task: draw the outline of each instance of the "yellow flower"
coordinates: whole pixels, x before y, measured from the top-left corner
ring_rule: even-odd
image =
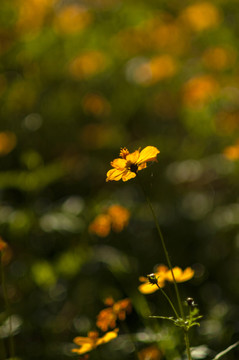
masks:
[[[107,172],[107,176],[106,180],[107,182],[111,180],[118,181],[121,179],[124,181],[127,181],[135,177],[138,171],[144,169],[147,165],[146,163],[150,161],[157,161],[157,154],[161,152],[155,147],[153,146],[147,146],[141,151],[139,149],[131,153],[125,148],[121,149],[120,154],[120,158],[115,159],[111,163],[112,169]]]
[[[102,344],[106,343],[112,340],[118,336],[118,329],[114,329],[113,331],[107,332],[104,336],[100,337],[99,338],[99,334],[97,331],[93,331],[89,332],[87,337],[77,337],[73,340],[76,345],[80,346],[80,348],[76,348],[72,349],[72,352],[79,354],[79,355],[84,354],[94,349],[98,346]]]
[[[165,286],[165,281],[173,282],[173,278],[172,275],[171,270],[169,270],[167,266],[161,265],[159,265],[156,270],[154,274],[155,276],[158,280],[158,284],[161,288]],[[184,271],[180,268],[178,267],[174,267],[173,270],[172,268],[176,282],[184,282],[190,280],[194,275],[194,271],[189,267],[187,267]],[[139,280],[144,283],[142,284],[138,287],[138,288],[141,293],[145,294],[149,294],[153,293],[159,289],[157,285],[155,284],[151,284],[146,277],[140,277]]]

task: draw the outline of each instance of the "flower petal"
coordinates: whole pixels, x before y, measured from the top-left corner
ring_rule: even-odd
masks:
[[[116,158],[118,159],[114,159],[111,163],[111,166],[117,169],[122,170],[126,168],[127,161],[124,159]]]
[[[136,164],[139,158],[140,154],[139,150],[138,150],[134,151],[134,152],[127,155],[126,158],[127,162],[130,162],[132,164]]]
[[[119,181],[122,177],[123,173],[124,175],[125,170],[112,169],[108,171],[106,175],[107,175],[106,182],[111,181]]]
[[[106,343],[112,340],[118,336],[118,333],[119,329],[117,328],[112,331],[106,333],[103,337],[98,339],[96,343],[96,347],[97,346],[101,344]]]
[[[94,350],[94,345],[92,344],[83,344],[85,345],[81,346],[82,347],[78,349],[76,348],[72,349],[71,351],[78,354],[83,354],[92,350],[93,348]]]
[[[176,282],[182,282],[190,280],[194,275],[194,271],[189,267],[184,270],[184,272],[181,268],[177,267],[174,267],[173,270],[174,275]],[[170,270],[169,270],[167,274],[167,280],[172,282],[173,280],[172,274]]]
[[[135,177],[136,177],[136,173],[130,171],[126,171],[122,176],[122,179],[124,182],[129,180]]]
[[[140,164],[144,162],[153,161],[157,161],[157,154],[161,152],[155,147],[153,146],[146,146],[140,153],[140,155],[137,161],[137,164]]]
[[[142,284],[138,287],[139,291],[143,294],[149,294],[153,293],[159,289],[157,285],[153,285],[148,282],[143,284]]]

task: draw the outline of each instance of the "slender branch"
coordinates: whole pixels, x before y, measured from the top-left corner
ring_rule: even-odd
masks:
[[[185,319],[185,317],[183,309],[179,292],[177,284],[173,271],[172,266],[168,253],[166,246],[161,229],[160,228],[156,215],[150,200],[143,186],[140,178],[138,174],[137,173],[137,178],[139,182],[141,188],[143,192],[150,209],[153,216],[154,221],[159,235],[166,259],[168,266],[171,272],[175,289],[177,300],[180,312],[182,318]]]

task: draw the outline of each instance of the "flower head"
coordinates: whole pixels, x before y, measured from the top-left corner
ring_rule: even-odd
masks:
[[[107,172],[107,176],[106,180],[107,182],[111,180],[118,181],[121,179],[124,181],[127,181],[135,177],[138,171],[143,169],[147,167],[147,162],[152,161],[157,161],[157,155],[160,151],[156,147],[152,146],[147,146],[141,151],[139,149],[131,153],[125,148],[121,149],[120,154],[120,158],[115,159],[111,163],[112,169]]]
[[[79,354],[79,355],[84,354],[94,349],[98,346],[102,344],[106,343],[112,340],[118,336],[118,329],[114,329],[113,331],[107,332],[104,336],[100,337],[99,338],[99,333],[96,331],[91,331],[89,332],[87,337],[77,337],[73,340],[76,345],[80,346],[80,348],[76,348],[72,349],[72,352]]]
[[[173,282],[173,278],[171,270],[169,270],[167,266],[163,265],[159,265],[157,268],[155,273],[151,274],[146,277],[140,277],[139,280],[144,283],[142,284],[138,287],[138,288],[141,293],[145,294],[149,294],[153,293],[159,289],[159,287],[164,287],[166,281]],[[178,282],[184,282],[190,280],[194,275],[194,271],[189,267],[184,270],[178,267],[174,267],[172,270],[174,275],[175,281]],[[151,280],[157,279],[157,283]]]
[[[110,307],[104,309],[98,314],[97,319],[96,325],[103,331],[107,331],[110,328],[114,328],[116,325],[116,321],[117,319],[121,320],[125,320],[126,314],[130,312],[131,310],[131,304],[130,299],[126,298],[122,300],[116,302],[111,298],[107,298],[104,303]]]

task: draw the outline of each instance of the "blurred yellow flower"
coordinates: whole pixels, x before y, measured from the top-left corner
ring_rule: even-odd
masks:
[[[181,19],[193,29],[193,30],[198,31],[202,31],[206,29],[212,28],[218,25],[220,25],[219,24],[221,20],[221,16],[217,7],[211,3],[209,2],[199,2],[185,8],[182,12],[181,15]]]
[[[5,132],[0,132],[0,156],[2,156],[6,155],[12,151],[15,148],[16,144],[16,136],[14,133],[7,131]]]
[[[147,167],[147,162],[152,161],[157,161],[157,154],[161,152],[155,147],[153,146],[147,146],[141,151],[137,150],[131,153],[125,148],[121,149],[120,154],[120,158],[116,159],[111,162],[112,169],[107,172],[107,176],[106,181],[119,181],[121,178],[123,181],[127,181],[135,177],[138,171],[143,169]]]
[[[129,210],[119,205],[113,205],[109,207],[108,212],[109,216],[111,217],[111,221],[112,229],[116,232],[121,232],[128,224],[130,214]]]
[[[18,11],[17,30],[21,32],[33,32],[41,28],[43,24],[44,19],[48,12],[53,10],[53,6],[56,0],[17,0]]]
[[[83,79],[87,79],[104,70],[106,66],[107,61],[105,56],[102,52],[94,50],[92,50],[81,54],[73,59],[70,63],[69,66],[69,71],[72,76],[76,79],[79,80]]]
[[[169,270],[167,266],[163,265],[159,265],[156,270],[154,274],[158,281],[158,284],[161,288],[165,286],[165,281],[173,282],[173,278],[172,275],[171,270]],[[189,267],[184,270],[184,272],[181,268],[177,267],[172,268],[176,282],[184,282],[190,280],[194,275],[194,271]],[[151,284],[146,277],[140,277],[139,280],[144,283],[142,284],[138,287],[138,288],[141,293],[145,294],[149,294],[153,293],[159,289],[157,285],[155,284]]]
[[[122,320],[120,321],[125,320],[126,314],[130,312],[131,310],[131,303],[130,299],[126,298],[122,300],[116,302],[111,298],[107,298],[104,303],[110,307],[104,309],[98,314],[96,323],[97,327],[101,329],[102,331],[106,331],[110,328],[115,328],[117,319]]]
[[[56,14],[55,23],[55,28],[58,32],[68,34],[73,34],[78,32],[82,30],[88,25],[90,24],[92,20],[92,16],[87,9],[86,9],[75,4],[71,4],[73,5],[68,5],[64,7]]]
[[[186,83],[183,88],[183,100],[186,105],[192,107],[199,107],[203,105],[207,102],[211,100],[216,94],[219,88],[218,82],[211,76],[209,75],[202,75],[204,76],[199,76],[192,78],[187,82]]]
[[[140,351],[139,350],[138,356],[139,360],[158,360],[162,359],[162,353],[158,348],[156,345],[152,345],[145,348]]]
[[[234,65],[236,61],[236,53],[234,49],[226,49],[222,47],[209,47],[203,54],[202,58],[204,65],[213,70],[217,70],[218,71],[226,69]]]
[[[106,333],[103,337],[99,337],[99,333],[97,331],[93,331],[89,332],[87,337],[80,337],[80,336],[73,339],[73,340],[76,345],[80,346],[80,348],[76,348],[72,349],[72,352],[79,354],[79,355],[84,354],[94,349],[98,346],[108,342],[114,339],[118,336],[118,329],[113,329],[115,330]]]
[[[89,227],[89,231],[101,237],[105,237],[110,233],[111,227],[111,217],[107,214],[99,214],[90,225]]]

